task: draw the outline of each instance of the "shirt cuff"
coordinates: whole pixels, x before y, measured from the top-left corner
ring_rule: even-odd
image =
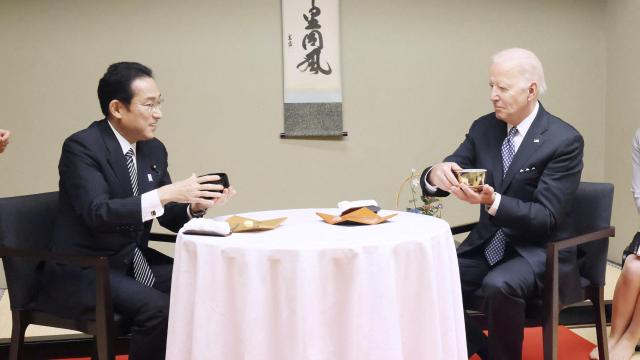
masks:
[[[427,190],[431,193],[435,193],[438,189],[438,188],[432,185],[427,181],[429,173],[431,172],[432,168],[430,168],[425,174],[425,175],[423,179],[423,183],[424,183]]]
[[[142,222],[145,222],[151,220],[164,214],[164,208],[161,203],[157,190],[152,190],[141,195]]]
[[[486,205],[485,206],[486,211],[492,216],[495,216],[497,212],[500,202],[501,198],[501,194],[500,194],[496,192],[495,194],[495,198],[493,203],[490,207]]]

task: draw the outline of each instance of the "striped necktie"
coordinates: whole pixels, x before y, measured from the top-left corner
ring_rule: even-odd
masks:
[[[147,286],[152,287],[155,281],[155,278],[151,269],[147,261],[139,247],[135,246],[133,263],[134,277],[137,281]],[[125,155],[130,177],[134,197],[139,195],[137,177],[137,172],[134,157],[134,153],[132,148],[130,148]]]
[[[484,254],[489,264],[492,266],[502,259],[504,255],[506,247],[506,237],[501,229],[499,229],[484,250]],[[513,139],[518,133],[517,127],[513,127],[509,132],[502,145],[501,151],[503,166],[503,178],[504,178],[515,154],[515,147],[513,143]]]

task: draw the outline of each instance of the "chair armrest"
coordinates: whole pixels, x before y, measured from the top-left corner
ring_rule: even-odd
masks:
[[[474,223],[469,223],[455,226],[450,228],[453,235],[469,232],[479,223],[477,222],[472,222]]]
[[[552,242],[547,245],[548,249],[553,248],[560,250],[570,247],[577,246],[589,242],[599,240],[604,238],[611,237],[615,236],[615,227],[611,226],[610,227],[591,232],[573,237]]]
[[[112,337],[114,332],[113,325],[113,308],[110,287],[109,265],[107,256],[91,256],[75,255],[56,253],[39,250],[17,249],[8,248],[0,245],[0,257],[17,257],[26,258],[38,261],[49,261],[71,265],[91,267],[96,268],[96,307],[95,312],[96,326]]]
[[[154,233],[150,233],[149,236],[149,241],[166,242],[173,243],[177,242],[176,241],[177,234],[170,234]]]
[[[560,304],[559,299],[559,254],[560,250],[593,241],[604,239],[615,235],[615,228],[611,226],[609,227],[588,233],[565,239],[548,243],[546,250],[547,255],[546,262],[545,280],[544,281],[545,287],[543,296],[546,309],[545,313],[558,317]]]
[[[101,256],[102,257],[94,256],[74,255],[50,252],[38,250],[18,249],[8,248],[4,246],[0,246],[0,257],[9,256],[27,258],[38,261],[50,261],[72,265],[83,266],[97,267],[103,262],[107,265],[107,257]]]

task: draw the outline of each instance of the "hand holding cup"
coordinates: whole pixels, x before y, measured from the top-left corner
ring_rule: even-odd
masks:
[[[462,169],[458,170],[453,171],[458,181],[461,185],[465,185],[478,192],[482,191],[482,188],[485,182],[486,173],[486,169]]]

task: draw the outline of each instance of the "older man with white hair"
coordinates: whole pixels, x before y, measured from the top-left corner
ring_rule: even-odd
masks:
[[[537,98],[546,90],[542,64],[534,53],[525,49],[513,48],[496,53],[490,68],[490,99],[495,111],[474,121],[463,141],[455,151],[442,162],[425,169],[422,176],[422,188],[425,195],[446,196],[451,194],[468,203],[481,205],[479,223],[457,250],[463,297],[467,298],[473,294],[482,294],[485,298],[489,334],[488,341],[482,332],[470,322],[466,322],[469,354],[477,353],[484,359],[521,359],[526,299],[540,292],[545,269],[545,245],[566,214],[579,184],[583,165],[583,138],[573,127],[545,110]],[[478,190],[457,181],[454,170],[486,168],[485,184]],[[561,277],[577,276],[575,248],[561,256]],[[561,289],[561,298],[568,302],[578,293],[575,289]]]

